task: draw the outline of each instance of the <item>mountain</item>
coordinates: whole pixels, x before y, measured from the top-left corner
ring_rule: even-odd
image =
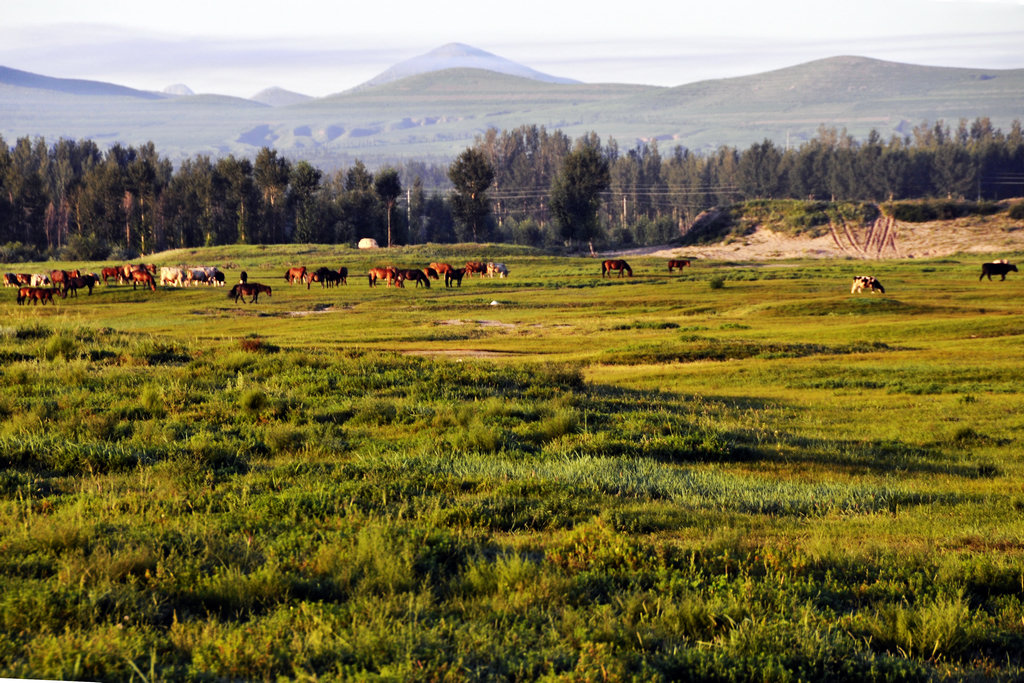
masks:
[[[406,159],[446,163],[490,129],[508,130],[532,124],[576,138],[595,131],[604,141],[613,137],[624,150],[644,141],[657,141],[665,154],[677,145],[699,153],[712,153],[722,146],[744,148],[767,139],[779,146],[796,146],[815,137],[821,126],[843,130],[859,140],[876,130],[884,140],[909,135],[915,126],[943,121],[954,128],[961,119],[989,118],[993,126],[1009,132],[1014,121],[1024,117],[1024,69],[990,70],[918,66],[844,55],[744,77],[703,81],[670,88],[656,86],[552,82],[485,69],[463,67],[424,72],[315,99],[273,88],[250,99],[203,95],[173,97],[88,81],[67,81],[0,68],[0,135],[9,144],[20,137],[92,139],[100,145],[154,143],[161,154],[176,162],[195,155],[252,157],[265,145],[292,159],[305,159],[329,171],[361,160],[370,166]]]
[[[162,92],[165,94],[175,96],[190,96],[196,94],[186,84],[173,84],[164,88]]]
[[[139,90],[103,82],[86,80],[54,78],[0,66],[0,85],[4,85],[37,90],[42,90],[74,95],[111,96],[133,97],[143,99],[158,99],[163,97],[161,94]]]
[[[261,91],[250,98],[252,100],[272,107],[285,106],[301,103],[314,99],[310,96],[283,89],[279,87],[271,87]]]
[[[460,43],[449,43],[430,52],[396,64],[353,90],[359,90],[384,84],[421,74],[462,68],[477,69],[515,76],[543,82],[567,84],[579,82],[569,79],[551,76],[485,51]]]

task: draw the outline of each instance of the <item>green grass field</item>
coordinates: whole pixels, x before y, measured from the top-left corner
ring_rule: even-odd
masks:
[[[92,680],[845,680],[1018,680],[1024,676],[1024,409],[1024,279],[979,283],[980,258],[892,262],[802,261],[759,264],[702,262],[671,276],[660,259],[630,258],[635,277],[602,279],[596,259],[559,257],[502,245],[429,246],[368,253],[328,247],[232,247],[155,255],[155,264],[218,265],[233,284],[242,270],[274,290],[257,304],[233,303],[223,287],[145,290],[113,285],[45,306],[18,306],[10,289],[0,304],[0,676]],[[368,287],[365,270],[386,263],[409,267],[473,259],[504,261],[509,279],[468,278],[456,289]],[[330,289],[285,284],[283,272],[292,265],[349,267],[349,285]],[[849,294],[853,274],[877,275],[887,294]],[[19,264],[8,271],[36,272],[56,264]]]

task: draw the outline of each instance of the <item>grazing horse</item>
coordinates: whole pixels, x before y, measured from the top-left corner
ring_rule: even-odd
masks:
[[[55,291],[59,292],[61,291],[50,288],[22,287],[18,291],[17,302],[20,306],[30,300],[35,305],[42,303],[44,305],[48,302],[55,304],[53,297]]]
[[[3,276],[3,283],[5,287],[17,287],[19,283],[18,284],[18,279],[16,274],[12,273],[4,273]]]
[[[853,283],[851,289],[851,293],[858,293],[864,290],[868,290],[872,292],[885,293],[885,290],[881,283],[873,276],[854,276]]]
[[[465,263],[464,272],[467,276],[476,273],[482,277],[486,273],[487,269],[486,263],[480,262],[470,262]]]
[[[116,282],[121,280],[121,269],[116,267],[105,267],[101,269],[101,275],[104,284],[108,284],[108,278],[114,278]]]
[[[980,282],[986,275],[990,281],[993,274],[1000,275],[1002,280],[1005,280],[1007,272],[1018,272],[1018,267],[1003,260],[982,264],[982,272],[979,278]]]
[[[415,269],[406,269],[404,270],[399,270],[398,272],[403,281],[408,280],[415,281],[417,287],[422,283],[427,288],[431,287],[428,276],[421,270]]]
[[[98,284],[98,279],[92,274],[87,274],[83,275],[73,276],[68,279],[66,288],[72,297],[77,297],[77,290],[83,288],[88,288],[88,295],[91,295],[93,287]]]
[[[347,285],[348,269],[347,267],[343,266],[338,269],[338,283]]]
[[[388,287],[392,286],[393,282],[397,287],[405,287],[402,283],[404,279],[400,272],[393,267],[388,266],[383,268],[373,268],[368,271],[368,280],[371,287],[375,286],[378,279],[382,279],[386,281]]]
[[[451,287],[453,282],[457,284],[458,287],[461,287],[461,283],[467,269],[452,269],[445,273],[445,287]]]
[[[322,287],[330,287],[337,283],[339,279],[338,273],[332,269],[325,267],[319,267],[316,271],[308,272],[306,276],[307,289],[311,287],[312,282],[319,282]]]
[[[300,267],[292,267],[285,273],[284,278],[289,284],[300,283],[304,281],[306,270],[305,265]]]
[[[438,271],[431,267],[427,267],[423,269],[423,272],[428,278],[436,280],[439,279],[439,275]]]
[[[671,273],[674,269],[678,269],[682,270],[684,267],[692,265],[689,260],[682,260],[672,259],[667,261],[668,271]]]
[[[452,266],[447,263],[441,262],[433,262],[429,264],[429,268],[433,269],[439,276],[444,275],[452,271]]]
[[[237,304],[239,300],[243,300],[247,296],[252,296],[248,303],[257,303],[259,294],[264,292],[268,297],[272,295],[272,287],[258,283],[241,282],[233,286],[228,295],[229,300],[233,298]]]
[[[149,287],[151,291],[156,291],[156,285],[153,273],[144,267],[140,267],[131,271],[129,279],[132,283],[133,289],[134,291],[139,283]]]
[[[612,271],[615,270],[619,271],[619,277],[621,278],[624,273],[631,277],[633,274],[631,268],[625,260],[617,259],[604,260],[602,264],[602,277],[604,277]]]
[[[52,270],[49,275],[52,283],[55,287],[59,287],[64,290],[66,290],[68,286],[68,281],[71,275],[68,271],[62,270]]]

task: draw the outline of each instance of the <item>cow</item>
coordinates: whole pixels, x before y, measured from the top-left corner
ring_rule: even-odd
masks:
[[[990,281],[993,274],[1000,275],[1000,281],[1005,280],[1007,272],[1018,272],[1017,265],[1009,263],[1005,260],[1000,260],[982,264],[982,272],[978,279],[980,281],[987,276]]]
[[[487,275],[492,278],[497,274],[502,278],[508,277],[508,270],[505,264],[499,263],[489,262],[486,267],[487,269]]]
[[[851,289],[851,293],[858,293],[864,290],[881,293],[885,293],[885,290],[881,283],[873,276],[854,276],[853,283]]]

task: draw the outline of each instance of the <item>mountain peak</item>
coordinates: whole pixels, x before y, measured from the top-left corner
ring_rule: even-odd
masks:
[[[549,75],[466,44],[453,42],[441,46],[425,54],[400,62],[356,88],[357,90],[380,85],[423,73],[459,68],[468,68],[479,69],[551,83],[568,84],[579,82],[573,80]]]

